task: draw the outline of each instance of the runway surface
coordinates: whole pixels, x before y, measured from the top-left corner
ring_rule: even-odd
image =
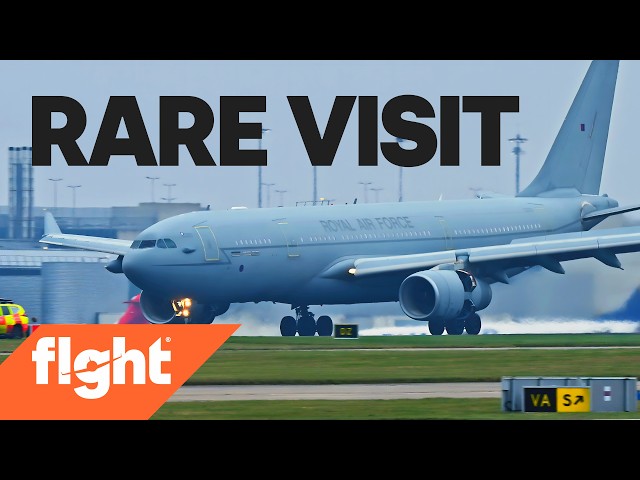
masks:
[[[391,399],[454,398],[502,398],[501,382],[477,382],[473,383],[416,383],[394,384],[353,384],[331,385],[230,385],[182,386],[168,401],[172,402],[187,401],[267,400],[358,400]]]

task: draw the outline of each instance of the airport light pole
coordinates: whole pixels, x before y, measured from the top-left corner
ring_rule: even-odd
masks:
[[[364,202],[367,203],[368,203],[368,186],[372,184],[372,182],[362,182],[362,181],[358,183],[364,186]]]
[[[48,180],[52,181],[53,183],[53,192],[54,198],[53,207],[54,213],[57,213],[57,183],[62,180],[64,180],[61,178],[49,178]]]
[[[261,184],[264,185],[267,189],[267,207],[270,207],[270,188],[276,184],[274,183],[265,183]]]
[[[515,155],[516,159],[516,169],[515,174],[516,178],[515,179],[516,185],[515,192],[516,190],[516,195],[520,193],[520,154],[524,153],[519,144],[525,143],[529,140],[521,137],[519,133],[513,138],[509,139],[510,142],[516,143],[516,145],[512,151]]]
[[[315,205],[318,199],[317,194],[317,167],[313,165],[313,196],[312,201],[313,199],[313,205]]]
[[[81,187],[81,185],[67,185],[67,187],[72,189],[73,194],[72,195],[72,214],[74,221],[74,225],[77,225],[76,212],[76,189]]]
[[[284,206],[283,199],[283,195],[288,191],[286,190],[277,190],[276,188],[275,192],[279,194],[279,204],[278,206],[282,207]]]
[[[262,208],[262,186],[264,185],[262,181],[262,168],[261,164],[258,168],[258,208]],[[272,130],[267,128],[262,128],[261,132],[262,134],[259,140],[259,150],[262,150],[262,143],[264,135]]]
[[[151,182],[151,203],[155,203],[155,199],[154,188],[155,180],[158,180],[159,178],[160,177],[156,177],[146,176],[146,179],[149,179]]]
[[[162,197],[162,199],[169,203],[174,200],[175,200],[175,197],[172,197],[171,194],[171,188],[175,186],[176,186],[175,182],[174,184],[163,184],[166,188],[167,186],[168,192],[167,197]]]
[[[383,188],[381,187],[373,187],[370,189],[376,193],[374,193],[375,197],[375,203],[379,203],[379,191],[383,190]]]
[[[399,165],[399,193],[398,200],[399,202],[403,202],[403,167]],[[400,145],[403,141],[404,143],[404,139],[397,137],[396,138],[396,142]]]

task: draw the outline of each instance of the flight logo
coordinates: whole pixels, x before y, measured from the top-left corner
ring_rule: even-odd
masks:
[[[0,394],[11,397],[14,404],[21,408],[0,410],[0,419],[51,420],[134,420],[149,419],[219,348],[241,325],[234,324],[184,325],[118,325],[63,325],[45,324],[38,327],[19,347],[0,364]]]
[[[133,370],[131,384],[146,385],[148,376],[150,382],[156,384],[171,384],[171,374],[162,372],[163,363],[171,361],[171,351],[162,349],[162,339],[158,338],[148,349],[147,354],[137,349],[126,350],[126,337],[113,337],[113,349],[101,351],[94,349],[83,350],[75,355],[72,363],[71,337],[41,337],[32,353],[32,360],[35,364],[36,384],[41,385],[49,384],[49,363],[57,363],[57,381],[59,385],[71,385],[73,376],[84,384],[73,389],[77,395],[88,400],[92,400],[104,397],[112,385],[124,385],[128,383],[126,369],[127,363],[131,363]],[[172,339],[166,338],[167,343]]]

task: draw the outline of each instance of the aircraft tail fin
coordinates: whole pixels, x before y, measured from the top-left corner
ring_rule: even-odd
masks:
[[[574,189],[583,194],[599,194],[602,173],[619,64],[619,60],[593,60],[587,72],[565,119],[544,163],[534,180],[516,196],[523,197],[533,197],[559,189]]]

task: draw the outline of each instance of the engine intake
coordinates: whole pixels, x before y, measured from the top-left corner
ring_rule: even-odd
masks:
[[[457,318],[470,304],[474,310],[482,310],[488,306],[492,297],[490,285],[486,282],[478,279],[466,271],[443,270],[418,272],[407,277],[402,283],[399,290],[399,302],[402,309],[407,316],[416,320],[427,321],[434,319],[442,319]]]
[[[140,306],[143,314],[150,323],[159,324],[165,324],[169,323],[176,318],[176,312],[173,307],[171,299],[153,296],[152,294],[142,291],[140,297]]]

